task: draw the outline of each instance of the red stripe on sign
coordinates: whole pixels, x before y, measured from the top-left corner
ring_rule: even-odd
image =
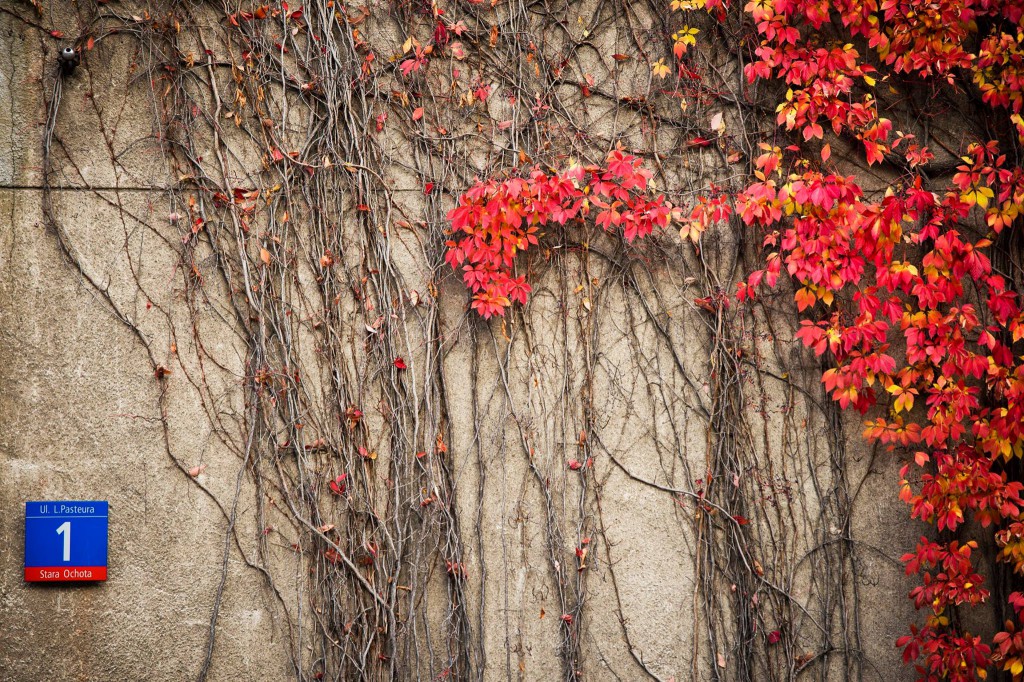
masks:
[[[98,581],[105,581],[107,577],[107,566],[97,567],[24,567],[25,581],[32,582]]]

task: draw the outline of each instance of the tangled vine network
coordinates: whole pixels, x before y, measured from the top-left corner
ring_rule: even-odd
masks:
[[[922,680],[983,678],[993,669],[1023,680],[1024,446],[1020,238],[1024,8],[1015,0],[753,0],[745,5],[716,0],[556,3],[545,0],[230,2],[226,0],[49,3],[33,0],[0,7],[38,36],[54,67],[44,75],[43,218],[67,262],[149,356],[167,458],[217,506],[224,525],[223,564],[198,679],[215,673],[218,620],[232,555],[260,577],[285,627],[285,649],[296,680],[609,678],[775,680],[892,678],[911,671],[878,668],[864,624],[865,572],[876,563],[887,594],[902,583],[899,556],[857,537],[856,504],[869,479],[891,463],[891,488],[926,531],[902,559],[921,618],[897,642]],[[64,216],[59,190],[88,175],[74,155],[69,91],[94,111],[117,183],[130,177],[161,197],[141,210],[111,188],[89,187],[124,225],[121,278],[98,273]],[[632,563],[655,532],[672,536],[687,577],[655,597],[678,596],[687,646],[666,645],[631,603],[667,564]],[[229,495],[214,487],[175,434],[174,413],[183,390],[195,397],[221,447],[239,461]],[[515,576],[530,569],[556,613],[516,611]],[[669,516],[658,531],[627,515],[627,488]],[[119,104],[97,97],[115,55],[128,55]],[[144,111],[150,128],[124,147],[118,128],[127,109]],[[533,635],[556,654],[556,670],[529,669]],[[166,273],[140,255],[141,233],[170,255]],[[865,416],[867,446],[848,436],[847,407]],[[298,596],[287,589],[282,557],[301,557]],[[252,489],[256,534],[242,518]]]

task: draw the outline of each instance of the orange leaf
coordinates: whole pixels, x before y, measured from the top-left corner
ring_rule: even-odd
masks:
[[[797,303],[799,311],[802,311],[809,307],[813,306],[816,301],[816,297],[809,288],[803,287],[797,291],[794,297]]]

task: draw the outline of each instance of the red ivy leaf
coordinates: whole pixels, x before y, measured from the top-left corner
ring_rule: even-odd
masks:
[[[328,483],[331,492],[337,495],[343,495],[346,490],[346,486],[345,481],[347,477],[347,474],[341,474]]]

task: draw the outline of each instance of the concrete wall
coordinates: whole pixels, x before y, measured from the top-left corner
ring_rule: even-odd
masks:
[[[465,290],[441,260],[445,211],[473,174],[514,164],[518,152],[556,162],[548,142],[566,139],[555,123],[531,124],[527,90],[512,104],[503,71],[528,54],[531,35],[548,56],[566,47],[528,8],[452,6],[472,27],[467,61],[435,62],[431,76],[407,88],[422,97],[431,126],[413,126],[393,65],[371,88],[321,85],[322,102],[265,79],[263,114],[223,12],[215,8],[8,4],[0,15],[0,533],[0,680],[381,679],[908,679],[893,642],[915,618],[898,558],[920,533],[896,499],[897,455],[864,447],[857,420],[837,416],[822,396],[816,363],[793,342],[785,293],[752,310],[709,315],[693,302],[726,286],[748,254],[735,227],[707,235],[700,254],[670,233],[632,248],[589,227],[550,239],[532,263],[536,292],[527,308],[488,323],[467,312]],[[611,96],[582,99],[579,87],[548,83],[559,107],[592,137],[561,152],[599,154],[616,138],[660,156],[658,181],[680,202],[728,171],[715,149],[688,148],[683,142],[709,114],[699,106],[656,131],[623,97],[650,84],[644,67],[620,70],[606,55],[629,49],[624,26],[635,20],[645,41],[661,24],[650,14],[609,18],[609,7],[580,5],[564,16],[595,29],[581,64]],[[34,498],[110,500],[110,580],[90,586],[28,585],[22,582],[23,503]],[[385,63],[415,26],[427,43],[430,20],[373,6],[375,18],[358,25]],[[461,108],[441,96],[466,89],[474,73],[499,87],[489,103]],[[96,37],[79,70],[57,83],[56,48]],[[214,198],[214,186],[262,189],[250,217]],[[266,162],[270,140],[300,152],[316,173]],[[328,109],[337,113],[328,146],[305,148]],[[751,520],[742,526],[693,500],[704,489],[719,507]],[[286,68],[309,75],[311,53],[281,57]],[[332,495],[326,482],[346,473],[347,495]],[[488,47],[488,21],[502,28],[497,51]],[[341,30],[326,43],[343,52],[348,34]],[[324,272],[317,260],[331,247],[334,264]],[[387,110],[390,120],[374,135],[373,120]],[[358,153],[372,168],[344,168]],[[170,46],[199,64],[171,60]],[[200,214],[207,226],[192,234],[190,220]],[[359,69],[344,53],[337,69]],[[515,119],[514,134],[492,124]],[[593,459],[580,473],[566,464]]]

